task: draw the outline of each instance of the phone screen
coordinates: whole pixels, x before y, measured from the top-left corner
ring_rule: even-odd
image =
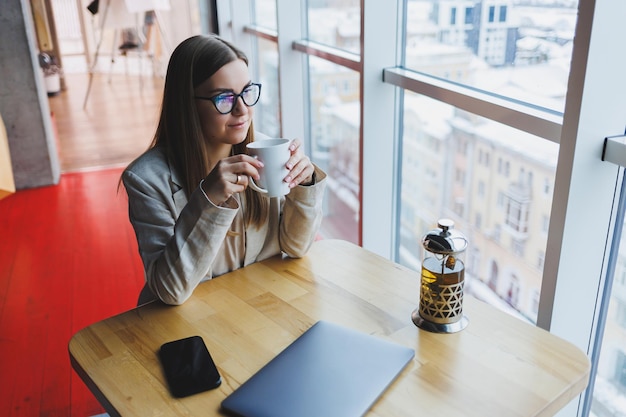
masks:
[[[221,377],[202,338],[198,335],[162,344],[160,349],[159,356],[170,391],[174,397],[184,397],[218,387],[221,383]]]

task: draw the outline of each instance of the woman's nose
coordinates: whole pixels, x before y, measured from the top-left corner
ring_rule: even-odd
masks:
[[[233,109],[232,113],[237,114],[244,114],[248,111],[248,107],[244,102],[242,97],[237,97],[234,109]]]

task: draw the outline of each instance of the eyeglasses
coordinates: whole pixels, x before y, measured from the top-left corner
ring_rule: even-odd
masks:
[[[198,99],[211,101],[214,105],[217,111],[221,114],[230,114],[234,109],[238,99],[240,96],[246,106],[251,107],[257,103],[260,97],[261,88],[261,84],[257,83],[251,83],[243,89],[241,93],[237,94],[230,92],[221,93],[211,97],[194,96],[194,98]]]

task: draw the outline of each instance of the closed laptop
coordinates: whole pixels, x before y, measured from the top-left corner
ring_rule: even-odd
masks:
[[[247,417],[340,417],[363,416],[414,356],[414,349],[326,321],[319,321],[237,389],[222,402],[222,409],[232,415]]]

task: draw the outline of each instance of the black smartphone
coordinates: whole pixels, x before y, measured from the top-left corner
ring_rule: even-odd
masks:
[[[184,397],[218,387],[221,383],[221,377],[203,340],[199,335],[165,343],[160,347],[159,356],[170,391],[174,397]]]

